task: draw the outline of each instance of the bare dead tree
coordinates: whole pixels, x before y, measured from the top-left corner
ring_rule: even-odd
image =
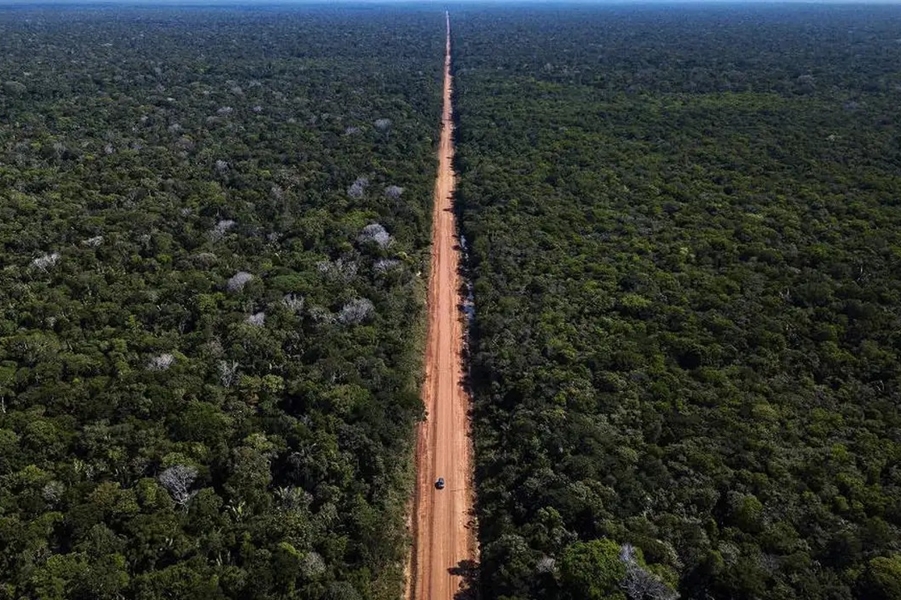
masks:
[[[368,178],[364,177],[358,177],[351,186],[348,187],[347,192],[348,196],[354,199],[358,199],[362,198],[369,183]]]
[[[151,370],[160,371],[169,369],[176,359],[172,353],[165,353],[151,358],[148,364],[147,368]]]
[[[390,134],[393,124],[391,119],[385,118],[380,118],[375,121],[374,124],[377,130],[382,133],[385,134],[386,138],[390,138]]]
[[[344,305],[337,318],[343,324],[349,324],[353,325],[361,323],[370,317],[374,313],[375,309],[373,304],[370,300],[363,298],[358,298],[351,301]]]
[[[265,324],[266,314],[262,311],[250,315],[246,318],[246,322],[250,325],[257,327],[263,327]]]
[[[233,220],[225,219],[217,222],[213,229],[210,232],[210,237],[214,240],[218,240],[225,236],[229,230],[238,224]]]
[[[223,360],[218,363],[218,369],[220,382],[224,387],[229,388],[237,381],[237,375],[239,364],[237,361],[227,361]]]
[[[305,297],[290,293],[284,296],[282,300],[283,305],[294,313],[300,313],[303,309],[305,302]]]
[[[391,244],[392,238],[385,228],[380,223],[371,223],[363,228],[357,239],[361,244],[370,243],[376,243],[379,247],[384,248]]]
[[[404,188],[395,185],[391,185],[385,189],[385,194],[389,199],[394,200],[398,200],[404,192]]]
[[[635,557],[635,548],[630,544],[623,544],[620,553],[620,559],[626,566],[626,574],[620,585],[630,600],[676,600],[680,597],[663,582],[639,564]]]
[[[158,478],[161,485],[167,489],[175,502],[180,506],[184,507],[197,492],[190,490],[198,475],[198,471],[194,466],[176,465],[167,469],[160,473]]]
[[[400,261],[396,259],[379,259],[374,263],[373,267],[375,271],[379,273],[383,273],[391,270],[400,265]]]
[[[32,266],[40,270],[45,271],[50,267],[55,265],[61,257],[59,253],[53,252],[37,258],[32,261]]]
[[[240,292],[248,282],[253,279],[253,275],[244,271],[240,271],[228,280],[226,287],[227,291],[233,293]]]

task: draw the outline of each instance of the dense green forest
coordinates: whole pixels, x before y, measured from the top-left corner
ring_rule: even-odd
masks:
[[[788,6],[463,8],[453,12],[460,218],[468,245],[475,306],[471,345],[483,598],[501,599],[790,598],[901,598],[901,276],[901,10],[897,7]]]
[[[397,598],[401,587],[413,425],[422,415],[417,383],[434,168],[434,142],[440,117],[444,14],[434,10],[312,7],[280,10],[22,7],[0,8],[0,599],[314,599]]]

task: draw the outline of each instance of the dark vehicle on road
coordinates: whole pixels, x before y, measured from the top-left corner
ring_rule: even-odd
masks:
[[[445,488],[445,481],[443,477],[439,477],[435,483],[435,487],[440,490]]]

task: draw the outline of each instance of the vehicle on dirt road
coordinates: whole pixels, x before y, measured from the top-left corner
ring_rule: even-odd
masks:
[[[443,477],[439,477],[435,483],[435,487],[440,490],[445,488],[445,481]]]

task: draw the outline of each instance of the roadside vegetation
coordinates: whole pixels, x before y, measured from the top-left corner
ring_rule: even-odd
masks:
[[[444,14],[439,11],[301,8],[294,10],[67,8],[0,9],[0,598],[81,599],[397,598],[402,591],[404,524],[414,423],[423,416],[418,390],[421,326],[435,164],[434,144],[440,117]]]
[[[901,593],[901,443],[899,335],[901,328],[901,153],[897,108],[901,102],[901,11],[896,7],[568,7],[542,8],[464,8],[454,14],[459,217],[469,248],[475,307],[471,346],[483,598],[759,598],[899,598]]]

